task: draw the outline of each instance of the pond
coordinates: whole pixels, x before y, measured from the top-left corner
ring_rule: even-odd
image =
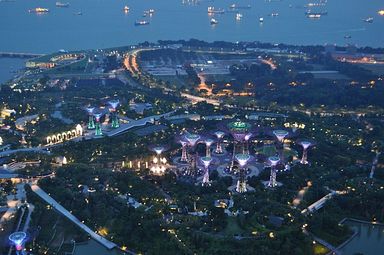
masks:
[[[110,250],[107,249],[103,246],[94,240],[92,239],[84,243],[78,244],[77,243],[74,253],[74,255],[91,255],[89,254],[96,255],[123,255],[126,254],[116,249]]]
[[[340,249],[343,255],[354,255],[360,253],[366,255],[375,255],[384,254],[384,225],[377,225],[357,222],[355,221],[348,220],[343,223],[350,226],[353,231],[357,231],[357,235],[348,243],[344,247]]]

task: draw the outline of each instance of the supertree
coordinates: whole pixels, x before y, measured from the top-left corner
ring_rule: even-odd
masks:
[[[284,161],[284,139],[288,136],[289,132],[285,130],[274,130],[273,133],[276,138],[277,138],[278,142],[278,148],[280,159],[283,163]]]
[[[243,193],[247,192],[247,187],[245,175],[245,167],[251,158],[252,157],[248,154],[236,154],[235,157],[236,161],[239,163],[240,169],[240,174],[239,179],[237,183],[236,190],[239,193]]]
[[[232,159],[229,170],[232,174],[234,172],[235,160],[235,155],[239,153],[242,154],[245,150],[245,137],[250,133],[251,125],[248,123],[237,120],[237,121],[229,123],[227,127],[234,139],[233,150]]]
[[[206,146],[206,157],[211,157],[211,145],[212,145],[214,141],[211,139],[208,139],[204,140],[204,142]]]
[[[100,121],[102,120],[100,120],[103,114],[101,113],[94,113],[95,121],[96,119],[95,130],[95,134],[96,136],[100,136],[103,135],[101,128],[101,124]]]
[[[184,135],[184,137],[187,142],[190,149],[190,167],[188,172],[186,173],[193,176],[195,176],[197,173],[197,169],[196,165],[197,157],[196,146],[198,142],[201,138],[201,136],[197,134],[188,133]]]
[[[303,153],[302,158],[300,162],[302,163],[300,164],[308,164],[307,155],[308,155],[308,151],[309,147],[313,146],[312,145],[312,142],[308,141],[301,141],[300,144],[303,148]]]
[[[271,156],[273,157],[269,157],[268,160],[270,162],[271,168],[270,179],[267,185],[267,186],[272,188],[277,186],[278,185],[276,179],[276,167],[278,163],[280,160],[280,158],[275,156]]]
[[[202,183],[203,186],[208,186],[210,185],[209,174],[209,167],[212,161],[212,158],[208,156],[204,157],[202,157],[201,160],[203,162],[204,166],[204,173]]]
[[[26,254],[24,250],[24,244],[27,236],[25,232],[13,232],[9,237],[9,241],[15,246],[16,252],[17,255],[22,255]]]
[[[188,161],[188,157],[187,148],[188,142],[183,140],[180,140],[180,144],[182,145],[182,154],[180,160],[180,162],[185,163],[189,162]]]
[[[92,130],[95,129],[94,114],[94,112],[95,108],[93,107],[87,107],[86,110],[89,116],[88,124],[87,126],[88,130]]]
[[[117,108],[119,104],[119,101],[117,100],[113,100],[108,102],[111,107],[110,110],[112,118],[111,128],[118,128],[120,125],[119,120],[117,114]]]
[[[217,131],[214,133],[217,139],[216,147],[215,152],[217,154],[223,154],[222,142],[223,136],[224,138],[225,133],[221,131]]]

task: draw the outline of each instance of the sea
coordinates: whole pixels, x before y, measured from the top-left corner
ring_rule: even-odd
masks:
[[[284,43],[297,45],[352,44],[359,46],[384,47],[384,16],[379,16],[378,11],[384,8],[384,0],[215,0],[77,0],[63,0],[62,3],[68,3],[69,7],[56,7],[56,0],[0,0],[0,52],[50,53],[60,50],[97,49],[128,45],[146,41],[189,39],[193,38],[208,41],[257,41],[275,43]],[[224,14],[208,15],[207,7],[213,7],[217,10],[225,10]],[[312,19],[305,16],[308,9],[313,13],[324,13],[320,18]],[[38,7],[50,9],[47,13],[36,13],[28,11]],[[135,26],[135,22],[142,20],[150,21],[148,25]],[[144,16],[144,12],[154,9],[153,15]],[[236,20],[236,13],[242,14],[242,19]],[[211,24],[212,17],[218,22],[215,26]],[[235,9],[230,8],[232,4],[241,8]],[[125,6],[129,6],[129,12],[124,11]],[[373,18],[372,22],[365,22],[369,18]],[[0,77],[0,81],[5,79]]]

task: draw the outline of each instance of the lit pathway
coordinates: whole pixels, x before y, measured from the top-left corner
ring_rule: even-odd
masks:
[[[152,123],[153,121],[158,120],[163,117],[167,117],[174,113],[174,111],[172,111],[170,112],[158,115],[155,115],[147,117],[137,120],[131,121],[130,123],[126,124],[120,124],[120,127],[111,131],[105,132],[105,135],[108,136],[115,136],[120,134],[132,128],[137,127],[144,126],[149,123]]]
[[[89,234],[92,238],[100,243],[108,249],[112,249],[118,246],[114,243],[97,234],[84,224],[67,210],[57,202],[38,186],[39,185],[34,184],[30,184],[33,192],[34,192],[54,208],[79,227]]]
[[[376,154],[373,160],[370,173],[369,178],[372,179],[374,175],[376,167],[377,167],[379,157],[381,154],[381,152],[376,152]]]
[[[0,157],[3,157],[8,156],[15,153],[22,152],[35,152],[49,154],[50,152],[46,150],[48,148],[46,147],[34,147],[32,148],[24,148],[12,150],[8,150],[6,151],[0,152]]]

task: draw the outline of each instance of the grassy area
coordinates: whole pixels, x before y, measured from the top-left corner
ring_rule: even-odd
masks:
[[[187,76],[176,76],[172,75],[172,76],[165,75],[163,76],[156,76],[156,79],[161,80],[165,82],[169,82],[172,87],[179,88],[186,85],[186,82]]]
[[[267,157],[274,156],[278,153],[276,148],[275,146],[271,146],[267,145],[269,146],[264,146],[260,148],[256,149],[256,152],[267,156]],[[298,155],[298,152],[290,148],[284,148],[284,155],[285,157],[296,156]]]
[[[324,255],[328,253],[329,251],[329,249],[328,249],[324,246],[320,244],[316,243],[313,247],[313,253],[316,255]]]
[[[384,65],[376,64],[362,64],[358,65],[358,66],[370,71],[372,71],[374,74],[379,75],[384,75]]]
[[[225,229],[222,232],[224,235],[231,236],[242,234],[244,231],[245,230],[241,229],[237,222],[237,218],[233,217],[228,217],[227,220],[227,225]]]

